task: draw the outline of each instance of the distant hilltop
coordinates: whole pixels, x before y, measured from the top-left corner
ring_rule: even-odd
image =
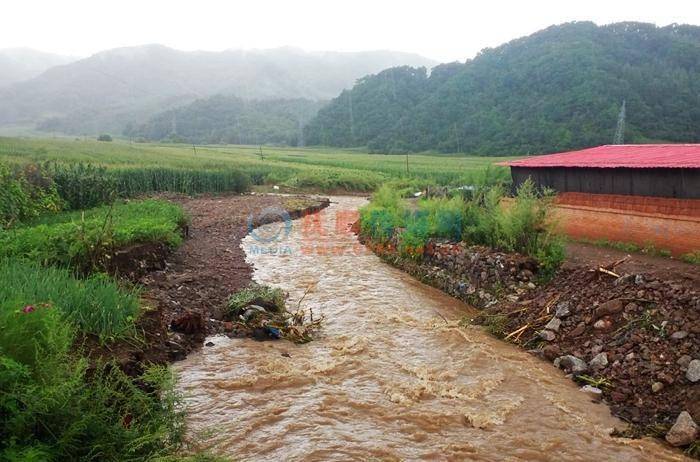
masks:
[[[436,62],[418,55],[391,51],[341,52],[308,52],[290,47],[265,50],[230,50],[219,52],[198,51],[184,52],[157,44],[104,51],[69,64],[51,68],[31,79],[0,88],[0,125],[24,125],[75,134],[109,132],[121,133],[128,123],[142,123],[158,112],[217,94],[233,95],[246,99],[303,98],[314,100],[327,100],[353,85],[358,78],[396,65],[431,66]],[[0,64],[0,74],[10,72]]]

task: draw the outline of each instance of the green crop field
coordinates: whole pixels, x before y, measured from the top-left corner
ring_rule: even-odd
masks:
[[[392,155],[370,154],[362,151],[321,148],[299,148],[236,146],[190,146],[186,145],[133,143],[123,141],[107,142],[63,138],[44,139],[0,138],[0,160],[11,164],[52,161],[64,163],[88,163],[105,166],[123,178],[139,176],[137,171],[168,168],[171,176],[174,172],[193,171],[208,173],[234,171],[245,173],[254,185],[277,184],[291,188],[331,191],[371,191],[390,179],[407,179],[436,184],[457,184],[469,182],[471,176],[493,164],[511,158],[444,155]],[[215,192],[226,189],[226,182],[218,181],[219,186],[210,189]],[[181,192],[204,192],[206,185],[186,190]],[[179,189],[177,184],[166,190]],[[176,182],[180,184],[184,181],[179,177]]]

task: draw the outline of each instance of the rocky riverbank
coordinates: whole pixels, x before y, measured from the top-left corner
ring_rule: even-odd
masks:
[[[449,242],[429,241],[418,260],[400,256],[391,242],[381,246],[362,237],[363,242],[386,261],[428,284],[438,288],[482,310],[478,317],[464,321],[483,325],[494,335],[516,344],[558,367],[582,386],[582,392],[609,405],[613,413],[633,425],[627,435],[652,434],[663,437],[674,446],[698,445],[698,429],[695,422],[700,422],[700,294],[692,278],[660,278],[657,273],[624,273],[609,262],[602,262],[594,267],[567,265],[546,283],[540,280],[536,261],[520,255],[505,254],[482,247]]]

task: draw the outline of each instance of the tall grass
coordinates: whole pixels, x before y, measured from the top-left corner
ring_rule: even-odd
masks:
[[[68,209],[75,210],[89,208],[109,203],[117,197],[117,183],[114,177],[108,173],[106,168],[80,162],[73,164],[61,164],[54,162],[46,164],[46,169],[55,183],[60,196],[66,203]]]
[[[80,331],[98,336],[104,341],[133,334],[134,322],[139,312],[139,297],[136,291],[119,287],[105,275],[96,275],[83,279],[76,279],[71,271],[64,269],[42,267],[36,263],[3,258],[0,262],[0,299],[7,310],[20,310],[27,306],[37,310],[48,307],[57,312]],[[22,343],[22,339],[17,338],[18,343]],[[52,334],[47,331],[43,335]],[[9,336],[9,330],[4,334]]]
[[[517,252],[534,257],[539,261],[544,275],[551,274],[561,263],[564,257],[562,240],[554,234],[550,217],[551,196],[538,194],[532,182],[526,182],[519,188],[512,204],[504,204],[504,189],[500,185],[479,187],[467,197],[460,195],[451,198],[421,199],[411,208],[390,185],[385,185],[376,192],[369,204],[361,210],[361,232],[382,243],[394,237],[400,251],[409,256],[419,258],[429,238],[442,238],[487,246],[507,252]]]
[[[132,197],[146,193],[159,192],[175,192],[187,194],[230,192],[242,193],[250,188],[251,180],[244,172],[236,170],[189,170],[160,167],[144,167],[113,170],[111,173],[117,185],[117,190],[122,197]]]

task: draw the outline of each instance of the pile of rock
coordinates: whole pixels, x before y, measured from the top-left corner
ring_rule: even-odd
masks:
[[[519,343],[563,369],[574,377],[584,375],[591,380],[607,384],[602,388],[587,386],[583,391],[602,398],[610,404],[614,413],[639,426],[653,424],[674,425],[675,430],[669,433],[670,443],[679,444],[693,434],[689,422],[700,420],[700,294],[691,281],[666,281],[646,275],[626,275],[619,278],[598,275],[584,268],[562,270],[548,285],[521,297],[518,301],[496,304],[485,311],[490,314],[508,314],[506,330],[513,331],[528,324],[527,334],[519,337]]]
[[[536,288],[538,265],[534,259],[522,255],[499,252],[483,246],[470,246],[463,242],[458,243],[441,240],[429,240],[423,251],[422,262],[428,269],[424,278],[430,279],[432,283],[454,296],[479,307],[487,307],[505,297],[515,301],[520,296]]]

